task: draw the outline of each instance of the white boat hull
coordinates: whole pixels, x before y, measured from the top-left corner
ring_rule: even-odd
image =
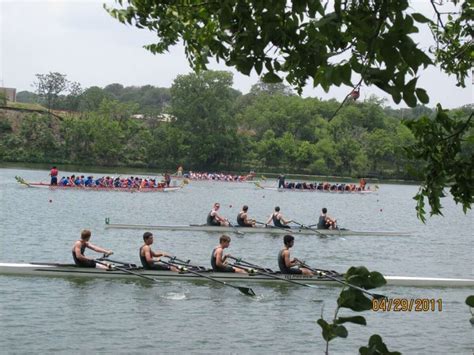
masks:
[[[337,230],[320,230],[313,228],[294,228],[288,229],[272,227],[253,227],[255,228],[237,227],[211,226],[207,225],[156,225],[134,224],[119,224],[107,223],[107,218],[106,220],[105,229],[120,229],[143,230],[183,231],[190,231],[216,233],[224,233],[253,234],[257,233],[264,234],[272,234],[283,235],[287,234],[302,235],[314,235],[343,236],[409,236],[412,234],[408,232],[373,231],[354,231],[345,229]]]
[[[143,280],[138,276],[129,274],[119,270],[107,271],[102,269],[78,267],[74,265],[57,264],[29,263],[0,263],[0,275],[25,276],[65,277],[82,278],[113,278],[122,279]],[[469,287],[474,288],[474,279],[444,278],[410,277],[398,276],[385,276],[388,286],[431,287]],[[209,276],[221,281],[230,282],[243,282],[281,284],[290,284],[284,281],[276,279],[265,275],[257,274],[252,276],[233,273],[219,273],[204,271],[203,275]],[[160,271],[137,269],[130,269],[134,272],[144,276],[152,277],[158,280],[201,281],[209,280],[190,273],[179,273],[168,271]],[[341,285],[330,279],[324,277],[295,275],[285,275],[277,273],[275,275],[283,278],[302,282],[313,285]]]

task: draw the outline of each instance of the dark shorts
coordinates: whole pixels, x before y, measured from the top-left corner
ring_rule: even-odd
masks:
[[[168,265],[163,264],[159,263],[156,263],[145,269],[154,270],[167,271],[171,270],[170,266]]]
[[[96,262],[93,260],[89,260],[85,261],[76,261],[75,264],[80,267],[95,268],[96,266]]]
[[[50,185],[57,185],[58,180],[56,176],[52,176],[51,179]]]
[[[301,269],[297,268],[290,268],[285,271],[281,271],[282,274],[301,274],[303,273]]]
[[[242,223],[244,224],[239,224],[238,227],[249,228],[250,226],[250,228],[254,226],[252,224],[248,224]]]
[[[208,225],[213,226],[221,226],[220,222],[212,220],[209,224],[208,222]]]
[[[229,266],[221,267],[223,268],[218,268],[212,271],[218,272],[221,272],[234,273],[235,271],[233,267],[228,265]]]

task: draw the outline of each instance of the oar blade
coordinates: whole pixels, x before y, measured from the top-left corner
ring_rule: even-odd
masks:
[[[256,296],[255,292],[250,288],[246,287],[239,287],[241,286],[237,287],[240,292],[248,296]]]

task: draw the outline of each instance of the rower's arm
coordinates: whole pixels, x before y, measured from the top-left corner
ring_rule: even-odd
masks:
[[[270,224],[273,218],[273,213],[268,219],[265,224]]]
[[[94,245],[88,242],[87,247],[99,253],[107,254],[111,254],[112,253],[111,251]]]
[[[163,251],[159,251],[157,252],[153,252],[153,256],[158,258],[164,256],[170,256],[169,254]]]

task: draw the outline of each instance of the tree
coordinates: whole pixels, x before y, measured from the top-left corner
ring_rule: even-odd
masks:
[[[45,101],[46,107],[50,110],[54,108],[60,94],[66,91],[72,91],[75,96],[79,95],[81,90],[79,84],[75,82],[72,82],[66,79],[66,75],[56,72],[50,72],[47,74],[36,74],[37,81],[32,84],[36,89],[36,93]]]
[[[455,75],[459,86],[465,87],[465,83],[473,64],[472,56],[474,28],[470,24],[473,15],[470,1],[453,0],[459,10],[456,16],[451,15],[444,22],[437,1],[430,0],[437,18],[436,23],[419,13],[412,13],[407,0],[393,1],[357,1],[337,0],[331,3],[315,0],[275,1],[241,0],[157,2],[153,0],[118,0],[123,9],[106,7],[107,11],[119,21],[156,32],[159,41],[145,47],[153,53],[164,53],[172,46],[183,40],[188,61],[195,70],[206,69],[210,57],[221,60],[247,76],[253,69],[266,83],[279,83],[284,79],[300,92],[309,80],[327,91],[331,85],[348,85],[358,90],[362,83],[376,86],[391,95],[395,104],[403,101],[410,107],[430,102],[426,90],[417,86],[419,69],[437,64],[447,73]],[[448,184],[465,185],[465,180],[457,181],[463,174],[446,174],[447,179],[435,179],[431,185],[428,171],[424,171],[423,179],[430,188],[423,190],[430,204],[439,203],[442,188]],[[415,35],[421,26],[429,26],[439,46],[431,53],[427,53],[417,45]],[[436,144],[428,147],[429,155],[436,159],[443,159]],[[470,206],[470,201],[462,194],[454,199]],[[449,131],[447,137],[455,136],[457,131]],[[410,125],[411,130],[417,131],[416,126]],[[464,129],[470,129],[469,121]],[[460,165],[459,170],[466,169]]]
[[[235,94],[231,87],[232,83],[232,74],[228,72],[210,71],[197,74],[181,75],[176,78],[171,88],[171,112],[177,119],[174,125],[184,131],[193,134],[187,134],[185,139],[184,144],[190,147],[189,154],[189,166],[215,167],[239,158],[236,153],[240,151],[240,143],[236,136],[237,126],[235,121],[231,117],[230,112],[233,105]]]
[[[102,89],[96,86],[92,86],[84,91],[80,97],[79,110],[84,112],[97,111],[101,104],[104,99],[110,99],[110,96]]]

